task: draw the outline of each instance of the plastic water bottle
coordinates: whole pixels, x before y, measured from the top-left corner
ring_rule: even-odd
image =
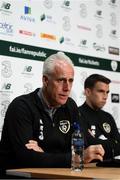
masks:
[[[84,167],[84,162],[83,164],[84,156],[83,158],[84,154],[84,141],[82,131],[81,133],[79,124],[75,123],[74,126],[74,131],[72,135],[71,144],[72,157],[71,158],[71,169],[74,171],[82,171],[82,170]]]

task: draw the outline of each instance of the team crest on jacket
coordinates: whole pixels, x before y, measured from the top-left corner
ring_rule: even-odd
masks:
[[[62,120],[61,122],[60,120],[59,128],[61,132],[65,134],[69,131],[70,127],[70,122],[67,120]]]
[[[105,122],[104,124],[103,122],[103,129],[106,131],[104,132],[110,133],[111,129],[111,128],[110,124],[109,124]]]

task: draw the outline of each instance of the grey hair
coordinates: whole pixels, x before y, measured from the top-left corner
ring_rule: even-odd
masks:
[[[74,68],[74,65],[71,59],[66,55],[64,54],[66,53],[60,52],[55,53],[57,54],[53,54],[48,57],[44,62],[43,67],[43,75],[48,75],[53,72],[55,66],[58,61],[60,62],[64,62],[69,64],[70,65]]]

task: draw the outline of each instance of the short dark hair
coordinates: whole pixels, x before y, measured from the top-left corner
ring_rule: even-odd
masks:
[[[88,88],[93,88],[97,82],[102,82],[106,84],[108,84],[112,81],[111,80],[104,76],[99,74],[93,74],[88,77],[86,79],[84,83],[84,87],[85,89]]]

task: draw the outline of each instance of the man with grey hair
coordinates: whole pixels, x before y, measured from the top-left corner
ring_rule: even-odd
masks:
[[[73,123],[76,122],[80,123],[79,116],[79,112],[76,103],[69,96],[72,86],[74,78],[74,66],[71,59],[61,52],[56,53],[58,54],[53,54],[45,60],[43,67],[43,74],[42,78],[43,84],[42,88],[39,88],[29,94],[20,96],[14,99],[9,106],[5,117],[3,129],[2,133],[1,146],[1,152],[4,166],[7,167],[70,167],[71,161],[71,135],[73,132]],[[88,163],[94,159],[103,160],[104,151],[101,145],[94,145],[85,149],[84,156],[84,163]]]

